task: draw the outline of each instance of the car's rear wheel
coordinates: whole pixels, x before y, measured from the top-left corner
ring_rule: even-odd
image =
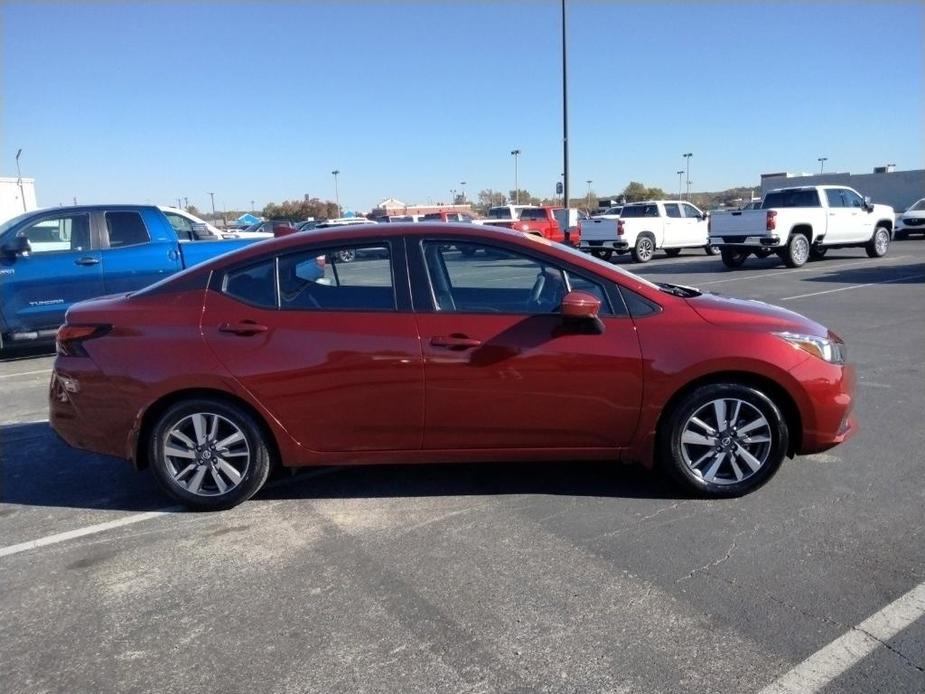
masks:
[[[827,252],[828,248],[820,246],[813,245],[810,250],[810,260],[819,260],[823,259]]]
[[[732,248],[721,248],[721,258],[724,265],[731,270],[742,266],[748,257],[748,252],[734,249]]]
[[[808,261],[810,254],[810,241],[803,233],[792,233],[786,247],[781,252],[781,257],[787,266],[792,268],[801,267]]]
[[[655,241],[650,235],[640,235],[637,239],[636,243],[632,252],[633,261],[640,263],[645,263],[652,259],[655,251]]]
[[[231,508],[253,496],[266,481],[270,467],[270,453],[262,428],[252,415],[239,406],[219,400],[197,399],[180,402],[168,408],[160,417],[152,429],[148,444],[149,461],[159,484],[170,495],[194,509],[214,510]]]
[[[335,257],[337,261],[344,263],[348,263],[354,261],[356,257],[356,251],[352,249],[343,249],[335,253]]]
[[[735,383],[722,383],[702,386],[685,395],[665,416],[659,432],[658,461],[682,486],[697,494],[715,497],[731,497],[747,493],[764,484],[779,467],[788,449],[789,431],[781,411],[771,398],[759,389]]]
[[[885,256],[889,248],[890,242],[890,230],[882,226],[878,226],[875,230],[870,240],[867,244],[865,248],[868,256],[872,258],[877,258]]]
[[[613,251],[609,249],[601,249],[597,250],[592,250],[592,255],[597,258],[608,261],[612,258]]]
[[[667,248],[663,249],[667,257],[676,257],[681,254],[682,249],[678,248]]]
[[[720,250],[719,246],[711,244],[704,245],[704,250],[707,255],[712,256],[719,254]]]

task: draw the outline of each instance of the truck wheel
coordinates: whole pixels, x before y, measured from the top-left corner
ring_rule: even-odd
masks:
[[[713,256],[720,253],[720,249],[717,245],[708,244],[704,246],[705,253],[709,256]]]
[[[612,250],[593,250],[592,255],[597,258],[607,261],[611,259],[613,252]]]
[[[822,260],[826,254],[828,249],[827,247],[822,247],[813,245],[810,250],[810,260]]]
[[[352,249],[345,249],[336,252],[334,254],[337,261],[344,263],[348,263],[353,261],[356,257],[356,251]]]
[[[788,267],[794,268],[803,266],[809,258],[810,252],[810,244],[809,239],[803,234],[794,232],[791,236],[786,247],[782,253],[782,258]]]
[[[749,254],[747,251],[743,251],[730,248],[721,248],[721,258],[724,265],[731,270],[742,266],[746,260]]]
[[[633,261],[640,263],[645,263],[652,259],[655,251],[655,243],[652,237],[648,235],[640,235],[637,239],[636,243],[632,252]]]
[[[758,389],[735,383],[716,383],[702,386],[685,395],[663,418],[658,431],[658,463],[679,483],[695,494],[713,497],[729,497],[742,495],[764,484],[780,466],[788,449],[789,431],[780,409],[768,395]]]
[[[167,493],[192,508],[202,510],[215,510],[231,508],[253,496],[265,484],[270,468],[270,452],[262,428],[252,415],[239,406],[219,400],[207,399],[193,399],[179,402],[168,408],[155,424],[148,442],[148,457],[157,482]]]
[[[678,248],[667,248],[663,249],[667,257],[671,258],[676,257],[681,253],[682,249]]]
[[[885,256],[889,248],[890,242],[890,231],[886,227],[878,226],[875,230],[870,240],[867,244],[865,248],[868,256],[872,258],[877,258]]]

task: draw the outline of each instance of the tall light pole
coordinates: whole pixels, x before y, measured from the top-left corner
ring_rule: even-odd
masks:
[[[253,216],[255,209],[255,201],[253,200],[250,201],[251,205],[251,213]]]
[[[569,208],[569,164],[568,141],[568,118],[567,77],[567,55],[566,22],[566,7],[565,0],[561,0],[561,9],[562,49],[562,93],[563,115],[563,207]],[[569,242],[569,231],[565,230],[565,241]]]
[[[690,158],[694,155],[691,153],[684,153],[682,156],[684,157],[686,166],[685,165],[686,173],[686,199],[690,200]]]
[[[456,189],[450,189],[451,196],[450,201],[451,199],[451,204],[454,205],[456,204]]]
[[[185,208],[189,208],[189,206],[188,197],[183,196],[185,197],[184,198]]]
[[[820,174],[822,174],[824,169],[824,162],[827,161],[827,157],[822,156],[824,157],[820,157],[816,160],[820,162]]]
[[[25,198],[23,184],[20,167],[20,157],[22,152],[22,148],[19,148],[15,157],[17,172],[18,179],[17,181],[23,206],[23,210],[24,212],[28,211]]]
[[[181,199],[179,196],[177,199],[177,208],[181,208]]]
[[[213,219],[214,222],[216,215],[214,199],[214,192],[210,192],[208,193],[210,196],[211,200],[211,204]]]
[[[682,198],[682,177],[684,173],[685,173],[683,169],[676,172],[679,176],[679,188],[678,199],[681,200]]]
[[[463,203],[464,205],[466,202],[466,196],[465,189],[466,181],[461,181],[460,184],[461,188],[461,192]]]
[[[521,150],[517,149],[510,151],[514,158],[514,182],[515,200],[515,204],[519,204],[518,170],[518,158],[521,153]]]
[[[591,188],[592,180],[588,179],[590,180],[586,180],[588,187],[587,197],[587,201],[586,205],[590,213],[591,203]]]
[[[337,210],[337,214],[339,218],[341,215],[341,210],[339,201],[339,197],[338,176],[340,171],[336,169],[331,172],[334,177],[335,187],[335,191]]]

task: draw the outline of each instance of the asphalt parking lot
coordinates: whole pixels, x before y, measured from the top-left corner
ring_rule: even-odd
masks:
[[[788,460],[770,484],[742,500],[707,501],[680,497],[675,489],[645,470],[589,464],[410,466],[324,469],[279,478],[254,499],[229,512],[207,514],[179,511],[159,493],[149,472],[137,474],[121,461],[71,450],[53,435],[47,424],[46,390],[52,357],[28,350],[0,362],[0,586],[0,678],[4,692],[412,692],[762,692],[925,692],[925,441],[925,240],[895,241],[887,257],[872,261],[859,249],[832,251],[826,259],[791,271],[774,259],[750,259],[742,271],[725,272],[719,260],[694,251],[639,267],[620,257],[616,263],[650,278],[780,304],[816,319],[844,337],[858,372],[858,436],[828,453]]]

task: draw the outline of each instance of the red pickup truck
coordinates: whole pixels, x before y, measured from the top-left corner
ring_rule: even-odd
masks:
[[[491,218],[480,222],[542,237],[552,242],[565,242],[565,235],[556,217],[556,212],[563,209],[551,206],[526,206],[518,209],[519,217],[506,219]],[[569,229],[570,232],[568,242],[573,245],[577,244],[578,230],[577,226]]]

